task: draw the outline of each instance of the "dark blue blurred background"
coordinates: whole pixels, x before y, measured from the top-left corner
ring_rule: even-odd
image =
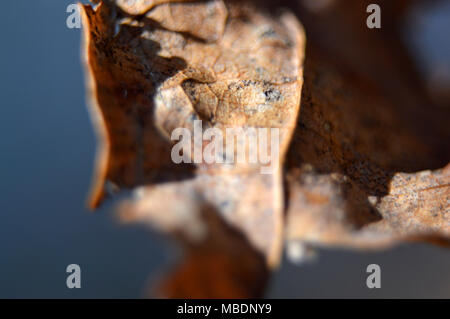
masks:
[[[142,227],[129,226],[123,227],[117,224],[112,213],[112,203],[107,204],[94,214],[86,210],[85,202],[90,184],[95,152],[95,138],[85,105],[84,80],[80,60],[80,30],[66,28],[66,6],[74,1],[52,0],[16,0],[3,2],[0,17],[1,48],[0,53],[1,82],[0,87],[0,212],[0,298],[131,298],[142,297],[149,282],[154,281],[167,264],[173,250],[163,238]],[[450,255],[448,250],[426,245],[407,245],[383,252],[363,253],[339,251],[320,251],[318,262],[297,268],[286,261],[273,279],[267,296],[274,297],[429,297],[450,298]],[[366,265],[377,262],[382,268],[382,288],[374,291],[366,288]],[[66,286],[66,266],[73,263],[80,264],[82,272],[82,288],[69,290]],[[445,18],[440,20],[445,30],[426,32],[414,45],[428,44],[430,35],[443,37],[448,41],[450,26],[450,6],[447,6]]]

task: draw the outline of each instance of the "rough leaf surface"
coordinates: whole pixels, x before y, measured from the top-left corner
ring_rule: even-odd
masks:
[[[136,7],[129,8],[123,5],[120,11],[112,2],[101,2],[95,10],[88,6],[83,7],[84,16],[87,66],[90,73],[92,108],[103,139],[98,160],[98,173],[92,194],[91,205],[96,208],[109,189],[113,190],[136,187],[134,199],[123,202],[120,208],[122,219],[135,222],[141,221],[178,235],[196,256],[200,250],[223,255],[223,259],[215,258],[219,266],[229,270],[230,276],[255,278],[249,287],[260,286],[267,268],[275,266],[279,261],[283,239],[283,205],[281,168],[299,111],[305,38],[299,23],[291,13],[284,12],[279,15],[272,15],[249,4],[217,1],[191,3],[151,3],[138,13],[154,8],[144,15],[136,16]],[[172,143],[170,137],[173,130],[182,126],[193,131],[195,120],[203,120],[203,129],[214,127],[224,131],[228,128],[239,128],[245,142],[251,138],[251,128],[278,128],[280,132],[280,148],[278,157],[271,159],[274,165],[271,174],[261,174],[261,165],[252,163],[218,164],[175,165],[170,158]],[[215,214],[223,220],[220,227],[231,227],[235,232],[218,231]],[[250,260],[248,268],[235,265],[231,260]],[[237,294],[243,296],[256,295],[248,292]]]
[[[186,253],[183,262],[175,268],[172,276],[161,284],[158,295],[173,297],[252,297],[261,295],[270,269],[278,264],[284,241],[293,241],[305,246],[339,246],[355,248],[381,248],[407,240],[426,240],[447,245],[450,232],[450,142],[449,112],[432,106],[410,58],[399,39],[397,22],[412,1],[380,1],[383,8],[383,29],[374,32],[365,27],[367,0],[330,1],[328,7],[312,12],[301,0],[287,1],[298,17],[285,11],[280,13],[267,9],[272,3],[253,1],[221,1],[117,0],[99,1],[98,7],[83,6],[84,44],[90,110],[101,139],[90,205],[96,208],[106,196],[126,188],[133,190],[133,197],[118,205],[122,221],[147,223],[180,239]],[[260,165],[247,162],[239,164],[174,164],[170,157],[172,145],[170,135],[175,128],[183,127],[193,131],[195,120],[202,120],[203,128],[239,128],[246,141],[251,137],[250,128],[280,128],[281,146],[271,175],[260,174]],[[308,41],[305,54],[305,37],[297,17],[305,25]]]
[[[450,194],[448,168],[442,169],[450,160],[450,146],[449,111],[433,106],[426,94],[411,60],[398,35],[399,16],[411,2],[396,3],[382,0],[383,28],[375,32],[365,27],[366,9],[370,1],[353,1],[336,2],[320,12],[313,12],[301,7],[298,13],[309,35],[305,66],[305,81],[302,93],[301,112],[289,151],[286,167],[287,193],[287,239],[309,246],[337,246],[357,248],[380,248],[412,240],[424,240],[448,245],[450,229]]]

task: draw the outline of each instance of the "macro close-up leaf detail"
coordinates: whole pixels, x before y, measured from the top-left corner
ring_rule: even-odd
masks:
[[[268,1],[150,1],[104,0],[92,5],[80,5],[83,28],[83,56],[89,109],[98,137],[98,148],[89,206],[94,210],[107,198],[128,190],[131,195],[117,202],[116,209],[121,222],[145,224],[175,239],[183,249],[183,255],[152,292],[157,296],[185,298],[208,297],[261,297],[271,273],[280,265],[284,247],[298,263],[308,260],[308,251],[320,247],[342,247],[352,249],[382,249],[407,241],[425,241],[448,247],[450,233],[450,107],[433,105],[406,47],[401,44],[397,23],[413,1],[383,1],[383,28],[374,32],[365,26],[367,1],[340,1],[321,11],[311,11],[300,1]],[[195,130],[201,120],[200,130],[217,129],[222,132],[230,128],[238,130],[241,141],[249,142],[257,128],[279,129],[279,149],[267,166],[247,160],[236,164],[195,162],[196,149],[205,148],[204,141],[195,139]],[[174,163],[171,156],[173,146],[172,131],[182,127],[192,133],[191,163]],[[241,146],[238,139],[233,145],[233,154]]]

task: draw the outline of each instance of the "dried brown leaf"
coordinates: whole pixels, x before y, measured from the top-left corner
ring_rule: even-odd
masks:
[[[397,33],[398,19],[411,1],[383,2],[383,29],[376,33],[365,27],[367,1],[337,1],[323,12],[311,13],[300,6],[297,12],[306,26],[310,42],[307,49],[301,107],[299,103],[303,80],[304,35],[296,17],[286,12],[280,15],[268,14],[263,7],[252,2],[222,1],[135,1],[117,0],[117,6],[111,1],[101,1],[98,7],[83,6],[84,42],[92,114],[101,139],[91,200],[91,207],[98,206],[109,190],[132,189],[134,197],[120,204],[121,220],[146,223],[176,236],[185,247],[186,257],[173,276],[160,285],[159,295],[173,297],[249,297],[262,295],[269,269],[279,262],[283,239],[313,246],[329,245],[357,248],[379,248],[409,240],[421,239],[448,244],[450,233],[450,205],[449,168],[438,169],[448,163],[450,154],[449,113],[432,107],[411,60]],[[280,153],[271,175],[260,174],[261,165],[247,162],[233,165],[215,164],[176,165],[170,158],[172,143],[169,137],[174,128],[183,127],[193,131],[195,120],[203,120],[203,128],[240,128],[247,141],[252,127],[279,128],[281,137]],[[283,176],[288,187],[282,190]]]
[[[91,99],[91,109],[102,137],[97,165],[97,173],[92,194],[91,204],[94,208],[102,201],[109,184],[115,189],[136,187],[134,198],[123,202],[120,209],[122,218],[127,221],[142,221],[179,236],[186,245],[188,256],[197,255],[201,251],[223,256],[223,260],[217,264],[238,283],[244,277],[249,277],[252,286],[259,286],[266,281],[260,276],[279,262],[283,237],[283,205],[281,167],[297,119],[302,82],[302,66],[305,39],[301,27],[295,17],[287,12],[274,16],[250,4],[218,1],[161,4],[143,1],[154,8],[144,16],[131,16],[138,13],[136,7],[124,7],[125,2],[120,2],[122,11],[109,2],[101,2],[95,10],[88,6],[83,6],[83,20],[85,27],[86,66],[89,72]],[[203,120],[203,129],[214,127],[224,131],[228,128],[241,128],[246,141],[251,138],[251,128],[280,128],[280,147],[278,157],[271,159],[274,167],[272,174],[261,174],[261,165],[248,162],[228,165],[218,164],[176,165],[171,160],[171,132],[178,126],[194,130],[194,120]],[[222,219],[221,228],[230,227],[242,235],[235,246],[230,246],[234,236],[211,225],[211,211]],[[250,257],[248,268],[231,263],[235,256],[242,260]],[[244,296],[261,289],[248,287],[237,295]],[[139,13],[147,12],[150,7],[140,8]]]
[[[380,248],[400,243],[406,240],[425,240],[448,244],[450,221],[450,191],[445,171],[438,169],[448,164],[450,147],[449,113],[434,107],[426,95],[415,67],[398,34],[398,8],[393,2],[383,1],[383,28],[375,32],[365,27],[365,8],[371,1],[352,1],[333,5],[320,13],[312,13],[302,9],[300,15],[309,35],[305,66],[305,81],[302,94],[301,112],[287,159],[286,172],[288,188],[287,193],[287,238],[306,245],[319,246],[340,246],[356,248]]]

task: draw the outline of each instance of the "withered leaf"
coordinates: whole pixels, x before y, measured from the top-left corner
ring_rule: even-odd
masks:
[[[397,20],[410,1],[396,5],[384,0],[385,29],[370,33],[364,25],[366,1],[337,2],[322,13],[314,14],[300,7],[297,11],[309,34],[304,72],[305,37],[297,18],[290,13],[270,14],[261,3],[229,1],[116,0],[99,2],[98,7],[83,6],[84,42],[90,109],[100,137],[99,155],[90,204],[96,208],[107,194],[107,189],[133,189],[133,198],[121,202],[119,210],[122,221],[147,223],[180,239],[186,250],[186,259],[160,287],[159,295],[171,297],[254,297],[262,294],[269,270],[278,264],[284,239],[314,246],[328,245],[358,248],[378,248],[408,240],[422,239],[447,243],[450,233],[450,205],[449,168],[440,169],[449,162],[450,134],[448,112],[432,108],[409,57],[396,32]],[[250,139],[250,128],[280,128],[281,146],[271,175],[260,174],[261,165],[248,162],[229,165],[216,163],[184,165],[174,164],[171,158],[171,132],[179,126],[194,131],[195,120],[202,120],[203,128],[240,128],[246,140]]]
[[[317,13],[301,10],[299,14],[310,36],[306,52],[305,79],[302,95],[301,112],[290,148],[286,168],[287,184],[287,239],[309,246],[339,246],[357,248],[380,248],[411,240],[425,240],[448,245],[450,226],[450,189],[448,185],[448,169],[441,170],[450,160],[450,112],[433,106],[426,94],[412,60],[398,35],[399,15],[411,1],[406,1],[400,6],[391,1],[382,1],[383,15],[383,29],[373,33],[361,23],[366,18],[365,9],[370,1],[350,0]]]
[[[219,263],[231,277],[249,277],[254,285],[261,286],[267,267],[273,267],[279,262],[283,238],[283,201],[281,168],[299,111],[305,38],[301,26],[293,15],[287,12],[275,16],[248,3],[213,1],[190,3],[161,3],[143,1],[150,6],[138,12],[146,11],[154,6],[145,16],[136,16],[136,7],[127,7],[120,1],[121,11],[112,2],[101,2],[95,10],[88,6],[83,6],[83,18],[85,33],[86,66],[88,70],[91,94],[91,109],[102,137],[91,204],[95,208],[105,195],[105,185],[111,184],[120,189],[136,187],[134,199],[123,202],[120,208],[122,218],[127,221],[143,221],[180,236],[190,251],[209,251],[223,256],[228,262]],[[274,168],[271,174],[260,174],[261,165],[247,161],[230,165],[201,163],[194,166],[175,165],[171,159],[171,131],[180,127],[194,129],[195,120],[203,120],[203,129],[214,127],[224,131],[228,128],[242,128],[241,135],[247,140],[251,139],[252,128],[278,128],[280,137],[279,156],[271,159]],[[250,268],[230,266],[230,256],[250,256]],[[212,213],[224,220],[221,227],[231,227],[238,231],[230,234],[212,226]],[[231,242],[240,243],[230,247]]]

